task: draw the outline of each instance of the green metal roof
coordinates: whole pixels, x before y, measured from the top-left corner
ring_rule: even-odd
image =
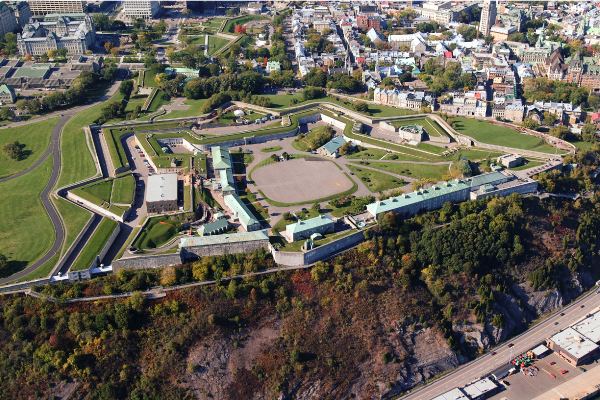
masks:
[[[202,226],[198,229],[198,232],[203,235],[211,234],[227,228],[229,226],[229,222],[225,219],[220,219],[218,220]]]
[[[235,184],[232,172],[232,170],[230,169],[219,170],[220,175],[220,179],[221,189],[224,191],[234,191],[235,189]]]
[[[336,136],[331,140],[321,147],[327,150],[330,154],[332,154],[339,150],[346,141],[342,136]]]
[[[492,184],[508,180],[508,177],[498,172],[489,173],[472,177],[469,182],[470,187],[477,187],[488,184]]]
[[[258,231],[238,233],[208,236],[188,238],[181,239],[180,248],[200,246],[220,244],[224,244],[244,242],[265,240],[269,240],[268,234],[266,230]]]
[[[14,93],[14,90],[10,87],[5,84],[2,84],[0,87],[0,93],[5,93],[10,94]]]
[[[211,148],[213,163],[213,168],[217,170],[224,169],[232,169],[232,163],[231,158],[228,147],[222,146],[216,146]]]
[[[255,224],[259,222],[253,217],[253,215],[246,206],[241,200],[237,194],[224,195],[224,199],[229,206],[233,209],[234,212],[238,217],[246,226],[250,226]]]
[[[292,224],[286,225],[286,230],[292,233],[299,233],[312,230],[322,226],[326,226],[327,225],[335,223],[331,218],[325,215],[321,215],[321,216],[310,219]]]
[[[14,78],[26,77],[29,78],[43,78],[50,69],[50,64],[36,64],[31,67],[24,67],[18,68],[14,75],[11,77]]]
[[[458,180],[431,187],[427,189],[391,198],[378,202],[367,205],[367,209],[372,215],[376,215],[387,212],[392,212],[405,206],[418,203],[423,201],[450,193],[460,191],[469,188],[469,185],[462,181]]]

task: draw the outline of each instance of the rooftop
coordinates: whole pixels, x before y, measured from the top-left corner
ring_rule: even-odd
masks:
[[[213,163],[213,169],[232,169],[232,163],[231,158],[228,147],[223,146],[216,146],[211,148]]]
[[[480,175],[473,177],[468,180],[469,185],[473,188],[476,188],[483,185],[490,184],[494,184],[500,182],[508,181],[508,177],[503,174],[499,172],[493,172],[489,173]]]
[[[246,206],[241,200],[237,194],[231,194],[224,196],[225,203],[231,207],[234,212],[243,223],[247,226],[253,225],[259,223],[253,216],[253,215]]]
[[[26,67],[25,66],[17,69],[15,73],[13,74],[12,78],[18,78],[22,77],[31,78],[44,78],[50,68],[50,64],[33,64],[33,65]]]
[[[306,231],[314,229],[318,227],[335,223],[329,216],[321,215],[321,216],[291,224],[286,226],[286,230],[292,233],[297,233]]]
[[[244,242],[265,240],[269,240],[268,234],[266,230],[258,231],[238,233],[218,235],[198,237],[186,238],[181,239],[180,248],[211,245],[224,244],[228,244]]]
[[[226,170],[221,170],[219,171],[220,175],[220,181],[221,187],[223,191],[234,191],[235,189],[235,184],[233,176],[232,171],[231,169],[224,169]]]
[[[331,140],[321,147],[328,151],[328,153],[332,154],[339,150],[346,141],[343,136],[336,136]]]
[[[579,359],[596,350],[599,346],[572,328],[568,328],[550,337],[550,340],[556,344],[577,359]]]
[[[392,197],[386,200],[369,204],[366,209],[373,215],[377,215],[384,212],[389,212],[405,206],[418,203],[425,200],[441,196],[447,194],[467,189],[470,187],[466,182],[459,180],[433,186],[427,189],[422,189],[418,192],[414,192],[395,197]]]
[[[207,234],[218,231],[219,230],[227,228],[229,226],[229,222],[225,219],[219,219],[219,220],[212,222],[202,226],[198,229],[198,233],[202,235]]]
[[[177,174],[173,173],[174,174],[168,174],[152,175],[148,177],[148,182],[146,196],[146,201],[149,202],[170,200],[177,201]]]
[[[497,388],[497,385],[488,378],[485,378],[463,388],[464,393],[472,399],[475,399],[483,395],[492,391]]]
[[[462,393],[460,389],[456,388],[432,399],[433,400],[468,400],[468,398]]]
[[[572,326],[573,329],[586,337],[592,341],[596,343],[600,342],[600,312],[596,312],[582,321]]]

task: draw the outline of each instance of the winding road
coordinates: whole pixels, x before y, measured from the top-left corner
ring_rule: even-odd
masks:
[[[60,135],[64,126],[73,114],[63,115],[52,131],[50,146],[35,164],[26,170],[22,172],[0,181],[0,183],[20,177],[36,168],[52,154],[53,160],[52,173],[50,178],[40,197],[46,211],[50,217],[54,228],[55,234],[54,242],[50,250],[39,260],[25,269],[4,279],[0,279],[0,284],[8,283],[16,279],[20,279],[34,271],[52,258],[60,249],[63,243],[65,233],[61,219],[54,207],[49,195],[56,183],[60,174],[61,164]]]

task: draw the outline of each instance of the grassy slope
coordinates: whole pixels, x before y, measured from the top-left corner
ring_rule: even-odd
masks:
[[[459,124],[455,130],[469,136],[478,141],[489,144],[516,148],[547,153],[555,153],[556,149],[546,144],[540,144],[543,140],[537,137],[521,134],[514,130],[488,123],[490,122],[467,118],[456,117],[452,119]]]
[[[114,180],[110,179],[106,181],[99,181],[89,185],[83,186],[81,189],[96,197],[101,199],[107,202],[111,202],[111,196],[113,185],[113,181]]]
[[[156,120],[166,119],[170,118],[174,118],[189,117],[201,115],[200,109],[208,99],[190,100],[189,99],[184,101],[183,105],[189,105],[190,107],[186,110],[174,110],[163,116],[157,117]]]
[[[67,232],[65,241],[64,250],[68,249],[74,241],[90,218],[92,214],[88,211],[68,201],[61,198],[58,198],[55,203],[58,210],[65,222],[65,227]]]
[[[8,256],[10,261],[17,261],[21,264],[11,272],[17,272],[34,262],[44,255],[51,247],[55,237],[55,233],[50,219],[41,203],[40,194],[48,182],[52,169],[52,157],[50,157],[37,168],[30,173],[10,181],[0,184],[0,213],[3,217],[0,226],[0,241],[2,245],[2,253]]]
[[[375,171],[354,166],[349,166],[353,173],[360,179],[371,192],[376,193],[381,191],[399,187],[406,185],[405,181],[399,178],[380,172]]]
[[[102,220],[77,258],[71,267],[71,271],[77,271],[89,268],[96,256],[98,256],[104,246],[118,224],[117,222],[105,217]]]
[[[208,55],[212,55],[228,43],[229,43],[229,40],[213,36],[209,36],[209,44]]]
[[[309,151],[309,143],[317,134],[322,132],[326,128],[323,126],[317,126],[309,131],[304,138],[297,137],[292,143],[292,147],[298,151],[307,152]]]
[[[417,179],[430,178],[441,180],[443,175],[445,175],[449,173],[448,165],[431,165],[415,164],[397,163],[377,162],[365,162],[367,166],[389,172]],[[354,162],[360,166],[359,162]]]
[[[125,204],[129,204],[133,201],[135,181],[132,175],[130,174],[123,177],[116,179],[113,184],[113,190],[111,200],[114,203]]]
[[[437,122],[428,117],[416,117],[414,118],[410,118],[397,121],[391,122],[391,125],[398,127],[409,125],[417,124],[422,125],[427,133],[431,136],[435,136],[439,137],[443,136],[447,136],[445,130],[442,129]]]
[[[55,118],[21,126],[0,130],[0,148],[7,143],[18,141],[21,145],[25,145],[23,151],[27,153],[26,158],[20,160],[14,160],[8,157],[4,152],[0,152],[0,178],[10,176],[27,169],[39,159],[49,146],[52,130],[59,120],[59,118]]]
[[[151,219],[146,226],[146,230],[141,233],[133,244],[133,246],[139,249],[156,248],[169,241],[177,233],[172,226],[159,223],[164,222],[174,225],[174,223],[167,218],[169,217],[157,217]]]

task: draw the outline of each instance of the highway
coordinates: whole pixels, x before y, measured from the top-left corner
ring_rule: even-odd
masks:
[[[575,323],[590,313],[600,309],[600,296],[594,290],[586,295],[525,332],[494,349],[497,354],[492,356],[491,352],[471,362],[460,367],[451,373],[409,394],[399,397],[403,400],[429,400],[457,387],[463,387],[489,373],[496,368],[508,363],[511,358],[529,350],[541,343],[547,338]],[[512,348],[507,347],[509,343],[515,343]]]

